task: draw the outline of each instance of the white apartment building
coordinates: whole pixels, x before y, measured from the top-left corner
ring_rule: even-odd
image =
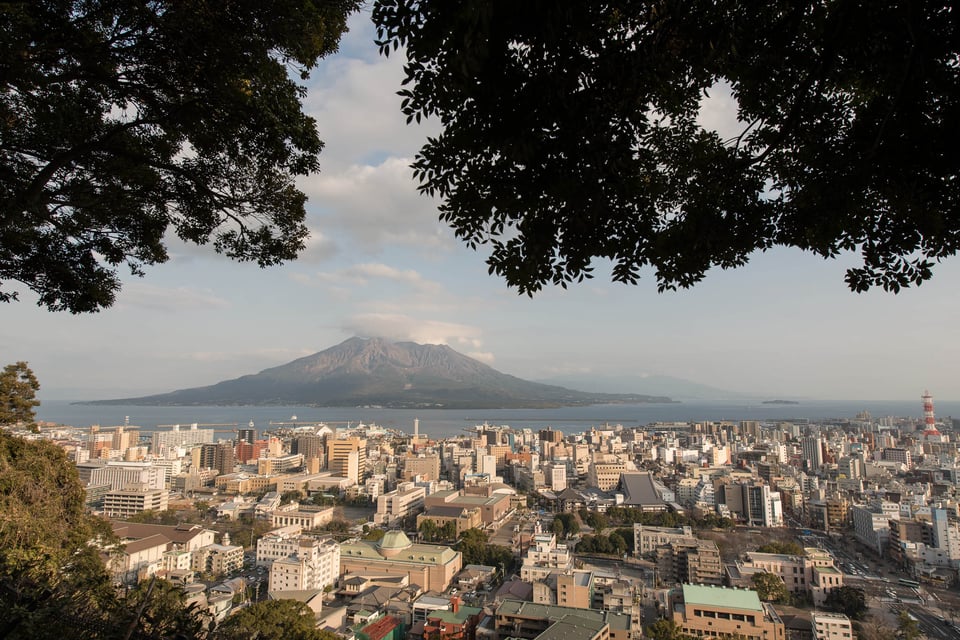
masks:
[[[566,544],[558,544],[555,535],[551,533],[539,533],[534,536],[531,546],[523,560],[521,571],[521,580],[529,582],[542,580],[554,572],[567,572],[573,569],[573,557]]]
[[[163,489],[167,483],[167,469],[145,462],[135,462],[109,461],[104,466],[90,470],[89,485],[109,485],[112,490],[119,490],[133,485],[142,486],[148,489]]]
[[[152,436],[151,453],[162,456],[171,449],[186,446],[190,447],[206,443],[214,443],[214,429],[199,429],[197,424],[192,424],[188,430],[181,430],[178,424],[170,431],[155,431]]]
[[[676,489],[676,494],[677,502],[683,505],[693,504],[696,500],[696,490],[700,480],[699,478],[681,478],[677,484]]]
[[[274,560],[270,566],[269,583],[269,591],[283,591],[317,589],[322,589],[328,585],[335,586],[340,574],[340,545],[331,539],[319,539],[307,536],[301,536],[296,540],[297,548],[293,555]]]
[[[888,503],[894,509],[884,508],[874,505],[853,505],[850,511],[856,538],[862,543],[878,554],[883,554],[888,544],[890,535],[890,529],[889,520],[894,519],[899,519],[899,505]]]
[[[852,624],[849,618],[845,614],[816,611],[811,616],[814,640],[851,640],[854,638]]]
[[[157,512],[168,510],[168,492],[164,489],[130,489],[128,490],[111,491],[105,494],[104,499],[103,512],[106,517],[122,519],[148,510]]]
[[[383,494],[377,497],[377,510],[374,516],[374,524],[388,524],[404,518],[415,516],[423,511],[426,492],[425,488],[404,483],[401,488]]]

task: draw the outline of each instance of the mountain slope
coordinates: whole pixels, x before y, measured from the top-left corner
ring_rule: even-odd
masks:
[[[631,394],[607,394],[579,392],[562,387],[531,382],[499,372],[444,345],[422,345],[410,342],[393,343],[380,338],[352,338],[337,346],[283,365],[205,387],[186,389],[153,396],[97,401],[93,404],[176,405],[277,405],[352,406],[376,405],[400,408],[511,408],[564,406],[606,403],[671,402],[666,397]]]

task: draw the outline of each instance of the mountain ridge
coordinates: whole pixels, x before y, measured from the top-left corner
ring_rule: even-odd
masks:
[[[445,345],[423,345],[412,342],[394,342],[381,338],[354,338],[326,350],[274,367],[210,385],[133,398],[88,401],[82,404],[107,405],[129,404],[145,406],[238,405],[374,406],[401,408],[477,409],[486,408],[540,408],[597,404],[673,402],[669,397],[638,394],[613,394],[578,391],[559,386],[532,382],[500,372]]]

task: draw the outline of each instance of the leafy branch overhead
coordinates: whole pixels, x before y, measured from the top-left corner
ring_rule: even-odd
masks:
[[[863,263],[847,271],[846,282],[855,292],[878,286],[894,292],[930,278],[934,264],[960,248],[960,187],[955,130],[960,110],[960,33],[954,13],[945,2],[811,2],[743,4],[729,1],[686,0],[492,3],[476,0],[378,0],[373,11],[382,54],[404,46],[408,57],[402,97],[408,121],[431,117],[442,123],[442,133],[426,142],[413,164],[422,192],[441,198],[441,216],[471,248],[489,247],[488,268],[524,293],[589,278],[598,257],[612,261],[614,280],[635,284],[644,268],[653,268],[660,290],[694,285],[713,267],[729,268],[744,265],[753,252],[784,244],[831,258],[843,251],[858,251]],[[728,87],[736,104],[739,132],[727,140],[699,123],[703,99]]]
[[[40,0],[0,5],[0,199],[0,285],[18,282],[39,295],[39,304],[53,310],[89,313],[111,305],[120,286],[118,268],[124,265],[138,275],[147,266],[167,260],[167,232],[189,243],[208,244],[231,258],[267,266],[295,258],[305,244],[305,196],[294,186],[295,177],[316,171],[322,145],[314,120],[302,111],[303,88],[299,83],[320,58],[336,50],[349,14],[358,9],[360,0],[242,0],[238,2],[90,0]],[[14,300],[18,292],[0,289],[0,301]]]

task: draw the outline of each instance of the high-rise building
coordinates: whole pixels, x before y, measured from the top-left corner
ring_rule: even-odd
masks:
[[[249,428],[242,429],[238,429],[237,434],[237,442],[246,442],[252,445],[256,440],[256,430],[253,426],[253,424],[251,421]]]
[[[350,438],[327,439],[327,447],[328,469],[336,476],[350,478],[359,484],[366,478],[366,439],[358,437],[349,437]],[[351,472],[356,469],[353,474],[355,478],[351,478]]]
[[[807,435],[802,442],[802,449],[803,457],[806,468],[809,472],[814,472],[820,469],[824,462],[822,441],[819,435]]]
[[[297,453],[301,454],[306,458],[319,457],[323,454],[324,448],[323,437],[313,434],[297,435],[292,439],[290,452],[295,454]]]
[[[228,443],[211,443],[207,444],[202,444],[199,450],[198,468],[216,469],[221,475],[233,473],[236,462],[235,457],[235,453],[232,445]]]

